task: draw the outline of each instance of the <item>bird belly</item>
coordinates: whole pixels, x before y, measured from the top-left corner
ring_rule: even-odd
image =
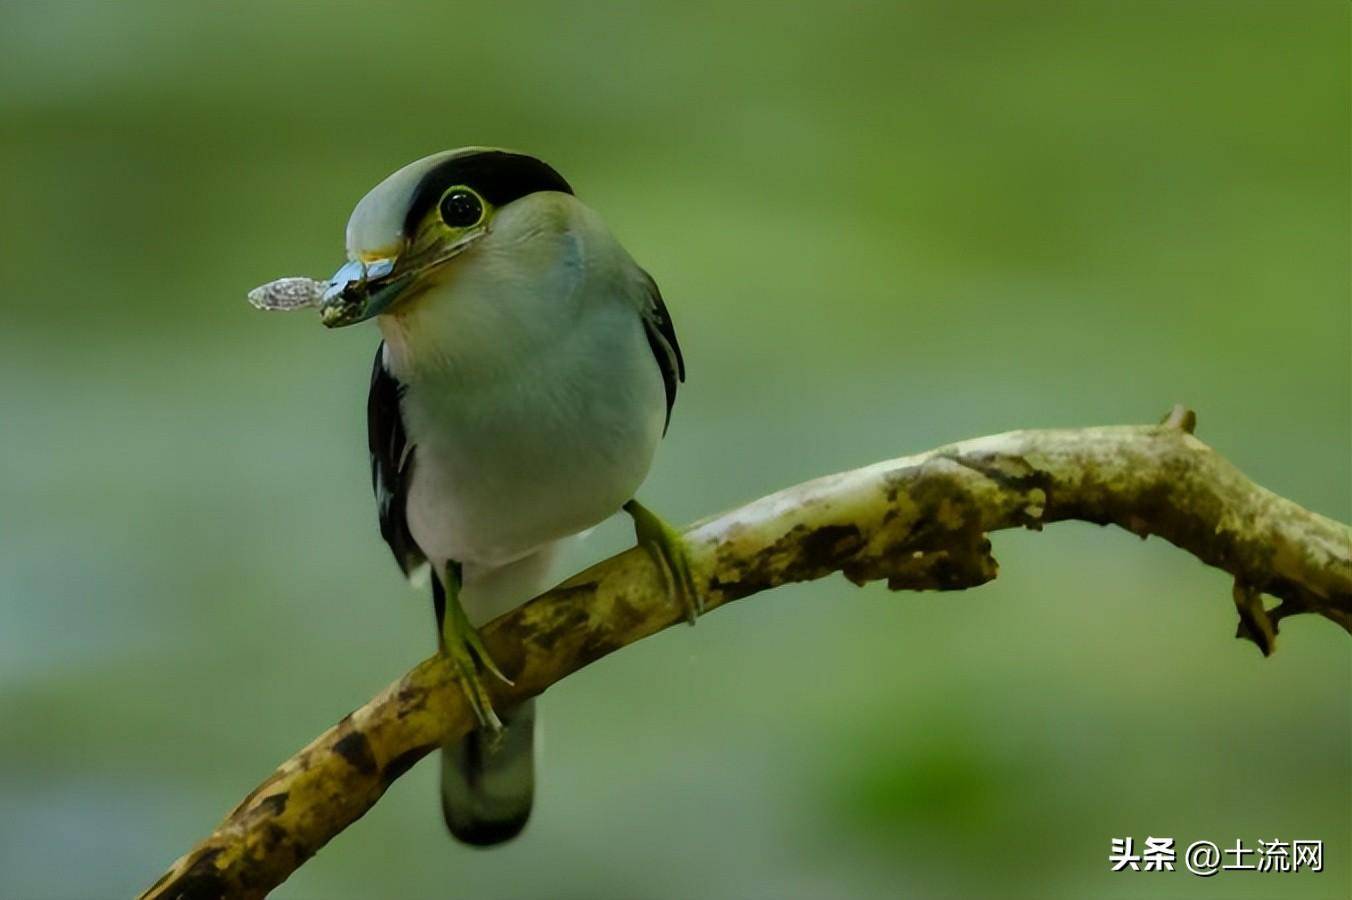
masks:
[[[627,310],[625,318],[609,328],[591,327],[500,378],[469,381],[448,377],[440,384],[435,378],[409,385],[401,406],[415,448],[407,511],[411,535],[429,559],[439,563],[447,560],[487,567],[506,565],[555,540],[582,531],[607,518],[634,494],[646,475],[663,429],[665,402],[661,378],[637,317]]]

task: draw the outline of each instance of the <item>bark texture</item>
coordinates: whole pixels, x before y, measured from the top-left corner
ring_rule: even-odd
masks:
[[[883,578],[893,590],[956,590],[980,585],[997,575],[987,534],[1009,528],[1037,529],[1065,519],[1117,525],[1142,537],[1155,534],[1234,576],[1239,634],[1270,654],[1282,618],[1301,613],[1321,614],[1352,633],[1352,529],[1260,488],[1192,434],[1194,414],[1177,407],[1160,426],[1019,431],[971,440],[799,484],[695,525],[685,532],[697,586],[703,592],[706,611],[779,585],[815,579],[839,570],[856,585]],[[285,762],[144,893],[142,898],[261,898],[378,801],[388,785],[431,751],[471,728],[473,717],[446,666],[436,657],[424,661]],[[496,704],[503,708],[535,694],[602,656],[684,620],[685,611],[667,589],[670,574],[636,548],[602,562],[485,627],[483,640],[515,685],[493,683]],[[1280,602],[1268,609],[1264,594]]]

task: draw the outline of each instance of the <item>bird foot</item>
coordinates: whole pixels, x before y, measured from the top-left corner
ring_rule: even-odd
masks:
[[[503,727],[501,720],[495,712],[490,695],[481,673],[486,671],[507,685],[513,684],[492,659],[478,632],[468,621],[456,602],[448,614],[439,649],[448,660],[480,727],[494,734],[501,732]]]
[[[669,589],[681,603],[688,623],[692,625],[704,610],[703,598],[696,588],[685,540],[678,531],[636,500],[631,500],[622,508],[633,518],[636,542],[650,554],[668,582]]]

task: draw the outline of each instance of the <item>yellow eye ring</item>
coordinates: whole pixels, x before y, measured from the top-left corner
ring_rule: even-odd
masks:
[[[484,218],[484,204],[477,194],[466,186],[455,186],[448,189],[443,195],[438,205],[438,212],[443,224],[453,228],[467,228],[477,224]]]

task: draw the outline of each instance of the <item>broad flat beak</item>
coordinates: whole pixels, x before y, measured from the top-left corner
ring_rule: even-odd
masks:
[[[341,267],[330,280],[320,307],[321,321],[327,327],[341,327],[367,320],[385,311],[412,282],[414,273],[396,274],[396,258],[386,258],[367,263],[357,260],[350,261]]]
[[[352,260],[339,269],[330,281],[320,308],[322,323],[328,327],[341,327],[364,321],[380,314],[388,309],[432,270],[448,262],[488,233],[488,226],[480,225],[465,231],[448,241],[436,241],[425,249],[407,248],[398,255],[367,262]]]

